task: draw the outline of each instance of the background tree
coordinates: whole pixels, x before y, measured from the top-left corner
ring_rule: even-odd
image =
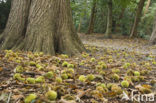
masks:
[[[94,26],[96,13],[96,8],[97,0],[93,0],[93,4],[91,12],[90,20],[88,30],[88,34],[90,34],[94,32]]]
[[[136,15],[135,13],[138,7],[139,0],[112,0],[113,5],[112,8],[112,35],[121,36],[119,35],[129,36],[133,26]],[[72,14],[73,19],[75,27],[76,27],[77,31],[83,33],[87,33],[91,18],[91,11],[93,7],[93,0],[71,0]],[[137,27],[137,36],[143,38],[144,38],[149,40],[153,30],[153,22],[155,15],[156,6],[156,2],[155,0],[146,0],[145,5],[147,6],[144,6],[143,11],[145,14],[141,16],[139,25]],[[94,19],[94,32],[97,33],[106,33],[107,26],[108,4],[108,0],[97,0],[96,5],[96,15]],[[0,31],[3,31],[5,27],[7,19],[7,17],[5,14],[9,15],[9,12],[2,12],[8,10],[10,11],[9,6],[4,6],[8,4],[5,0],[0,0],[1,1],[4,1],[3,4],[0,2],[0,28],[1,30]],[[148,12],[146,12],[147,7],[148,5]],[[12,0],[7,0],[7,1],[11,1]],[[5,21],[4,19],[5,17]]]
[[[155,17],[155,21],[152,34],[150,40],[151,45],[152,44],[156,44],[156,15]]]
[[[138,8],[137,8],[135,20],[133,25],[132,28],[130,36],[131,37],[136,36],[134,37],[139,36],[137,34],[137,30],[139,23],[141,19],[143,9],[144,5],[144,4],[146,0],[140,0],[138,4]]]
[[[65,53],[69,55],[71,55],[84,51],[84,47],[79,38],[74,28],[72,20],[72,15],[70,5],[70,1],[68,0],[17,0],[13,0],[12,2],[12,6],[7,25],[5,29],[0,38],[1,43],[0,44],[1,49],[10,49],[19,50],[17,49],[35,52],[44,52],[45,54],[49,54],[54,55],[57,53]]]
[[[107,22],[107,26],[106,33],[106,37],[111,37],[112,32],[112,28],[113,16],[112,14],[113,10],[113,6],[112,8],[113,4],[112,0],[110,0],[106,3],[108,3],[107,6],[108,4],[108,9]]]
[[[144,13],[144,15],[147,13],[151,2],[151,0],[148,0],[146,6]]]

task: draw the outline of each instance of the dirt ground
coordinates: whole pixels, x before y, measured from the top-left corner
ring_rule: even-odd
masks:
[[[147,43],[149,42],[148,40],[140,39],[134,38],[136,39],[129,39],[128,37],[118,36],[113,36],[113,39],[106,39],[104,36],[104,34],[89,34],[91,35],[83,34],[79,34],[80,37],[84,44],[90,45],[91,46],[95,46],[99,47],[108,48],[119,49],[117,50],[122,49],[120,50],[126,49],[130,51],[140,52],[142,54],[146,54],[153,53],[151,54],[156,55],[156,46],[151,46]]]

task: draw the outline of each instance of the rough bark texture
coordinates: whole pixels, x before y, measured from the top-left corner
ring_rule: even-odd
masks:
[[[29,13],[30,1],[31,0],[13,0],[12,2],[12,6],[9,16],[6,27],[4,31],[1,35],[0,40],[0,46],[2,45],[1,49],[10,49],[14,47],[25,33],[26,32],[27,18]]]
[[[90,34],[94,32],[94,25],[96,13],[96,2],[98,1],[94,0],[93,1],[93,7],[92,8],[90,21],[88,29],[88,34]]]
[[[112,18],[112,0],[109,0],[108,5],[108,10],[107,23],[106,36],[107,37],[111,37],[112,31],[112,21],[113,23]]]
[[[143,7],[144,7],[144,4],[146,0],[140,0],[139,5],[138,3],[138,8],[136,14],[135,20],[131,31],[130,37],[134,37],[133,36],[137,37],[137,30],[139,23],[141,19]]]
[[[155,21],[152,34],[150,40],[150,44],[156,44],[156,18],[155,16]]]
[[[23,50],[35,52],[44,52],[45,54],[49,54],[54,55],[57,53],[64,53],[70,55],[81,52],[85,50],[83,45],[80,40],[74,28],[73,22],[72,21],[72,17],[70,5],[70,1],[68,0],[13,0],[12,7],[9,19],[5,30],[2,37],[1,38],[2,43],[1,44],[1,49],[8,49]]]

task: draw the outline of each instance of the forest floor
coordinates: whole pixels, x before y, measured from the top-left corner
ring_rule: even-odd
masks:
[[[91,45],[89,46],[94,46],[106,48],[111,48],[119,50],[120,49],[122,50],[127,49],[129,51],[139,52],[143,54],[148,54],[153,53],[151,54],[156,55],[156,46],[152,46],[148,45],[149,40],[148,42],[148,40],[132,38],[133,39],[129,39],[129,37],[121,36],[117,35],[112,37],[114,38],[110,39],[106,39],[104,36],[104,34],[92,34],[88,35],[84,34],[79,34],[80,37],[84,44]]]
[[[141,98],[133,98],[133,96],[139,95],[141,97],[144,93],[148,99],[143,98],[143,101],[140,100],[141,103],[155,103],[154,99],[156,99],[156,46],[149,46],[148,41],[140,39],[124,39],[121,37],[117,39],[105,39],[102,34],[91,35],[79,34],[88,52],[86,54],[85,52],[80,55],[77,55],[73,57],[69,57],[66,55],[48,56],[41,53],[21,52],[22,51],[15,52],[6,50],[6,51],[0,51],[0,103],[65,103],[135,103]],[[47,91],[53,91],[57,92],[57,96],[56,101],[50,101],[55,99],[55,92],[51,93]],[[132,96],[132,92],[134,95]]]

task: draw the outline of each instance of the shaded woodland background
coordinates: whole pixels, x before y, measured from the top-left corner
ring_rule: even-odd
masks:
[[[78,32],[85,33],[106,33],[108,21],[107,16],[108,18],[108,1],[106,0],[71,0],[71,3],[73,18],[75,26]],[[112,0],[112,34],[130,36],[131,29],[132,29],[139,1],[140,0]],[[151,35],[153,28],[153,23],[155,15],[156,7],[156,1],[154,0],[146,0],[142,13],[141,20],[138,27],[138,37],[149,39]],[[11,0],[1,0],[0,3],[0,32],[2,32],[4,30],[8,17],[11,5]],[[94,30],[88,31],[90,22],[92,22],[94,23],[90,24],[94,26],[91,28],[89,28]],[[148,3],[150,1],[149,5],[148,7]]]

